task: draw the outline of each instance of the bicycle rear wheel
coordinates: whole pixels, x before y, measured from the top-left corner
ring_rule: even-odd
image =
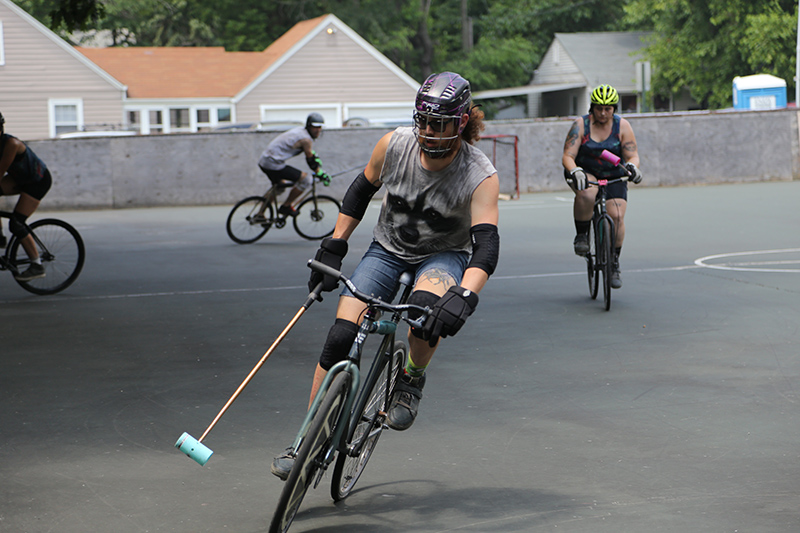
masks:
[[[352,377],[348,372],[340,372],[334,379],[309,426],[308,430],[297,452],[293,467],[286,481],[269,529],[269,533],[285,533],[289,528],[309,487],[310,487],[323,463],[326,453],[332,445],[330,441],[348,394]]]
[[[607,311],[610,309],[611,301],[611,275],[613,264],[613,225],[608,217],[601,219],[602,235],[600,241],[599,252],[602,256],[601,264],[603,273],[603,286],[604,306]]]
[[[596,299],[598,292],[599,282],[597,270],[597,248],[595,226],[595,221],[591,220],[589,228],[589,243],[590,249],[585,257],[587,264],[587,269],[589,289],[591,299]]]
[[[406,360],[408,347],[402,342],[397,340],[392,347],[388,340],[381,344],[380,351],[391,350],[388,357],[383,357],[383,353],[379,353],[382,362],[375,372],[376,376],[369,376],[363,387],[372,387],[355,408],[350,422],[354,425],[347,439],[347,451],[339,453],[334,469],[331,487],[331,495],[334,501],[341,501],[349,495],[363,471],[384,429],[384,424],[395,381]],[[361,446],[358,455],[350,455],[355,446]]]
[[[272,205],[262,196],[251,196],[236,203],[232,209],[226,221],[226,230],[229,237],[235,242],[239,244],[247,244],[252,243],[263,237],[270,228],[274,220],[274,213]],[[267,222],[255,222],[253,218],[261,210],[266,202],[266,207],[263,214]]]
[[[323,195],[313,195],[302,202],[297,206],[298,213],[293,219],[293,224],[295,229],[300,236],[309,240],[319,240],[331,235],[333,232],[340,209],[340,203],[335,199],[331,197]]]
[[[29,226],[45,271],[45,277],[26,281],[15,280],[21,287],[32,293],[40,295],[47,295],[56,293],[65,289],[75,281],[81,272],[85,259],[85,248],[81,237],[77,230],[69,224],[61,220],[55,219],[43,219],[33,222]],[[30,261],[19,239],[15,238],[10,245],[9,256],[19,271],[23,271],[30,265]]]

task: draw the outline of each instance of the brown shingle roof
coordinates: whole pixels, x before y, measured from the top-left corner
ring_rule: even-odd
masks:
[[[128,87],[128,98],[176,98],[233,97],[261,75],[266,69],[277,61],[322,21],[323,16],[298,23],[285,33],[262,52],[226,52],[223,47],[139,47],[117,48],[90,48],[76,47],[79,51],[105,71]]]

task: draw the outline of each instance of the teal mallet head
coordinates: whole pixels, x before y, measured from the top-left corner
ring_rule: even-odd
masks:
[[[206,446],[186,432],[184,432],[175,444],[175,447],[202,466],[206,464],[206,463],[214,452]]]

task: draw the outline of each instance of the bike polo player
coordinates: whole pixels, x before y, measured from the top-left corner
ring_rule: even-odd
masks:
[[[291,129],[279,135],[269,143],[259,159],[259,167],[268,177],[275,184],[283,180],[295,183],[284,203],[279,208],[279,214],[286,216],[296,216],[297,212],[292,204],[304,191],[311,187],[313,179],[311,175],[286,164],[287,160],[303,152],[309,167],[327,186],[331,178],[321,170],[321,161],[312,148],[313,141],[321,135],[324,119],[321,114],[314,112],[308,115],[305,126],[299,126]],[[263,218],[263,212],[258,214]]]
[[[9,231],[20,240],[23,248],[31,261],[29,268],[23,272],[16,274],[15,278],[21,282],[45,277],[45,271],[35,243],[25,222],[39,206],[40,202],[52,185],[52,178],[46,166],[26,144],[15,137],[5,133],[4,126],[6,120],[0,113],[0,195],[20,195],[9,222]],[[0,226],[0,240],[5,247],[5,237]]]
[[[562,160],[565,178],[575,194],[573,207],[574,221],[577,233],[574,242],[574,253],[583,256],[589,253],[589,234],[597,188],[587,188],[587,179],[612,179],[624,176],[626,171],[600,158],[604,149],[622,158],[629,173],[629,180],[639,184],[643,176],[637,167],[640,163],[634,132],[629,122],[615,113],[619,98],[617,91],[609,85],[600,85],[592,91],[589,113],[575,120],[566,137]],[[608,186],[607,211],[614,221],[616,230],[614,258],[612,267],[611,284],[612,288],[622,288],[622,281],[620,276],[619,259],[625,234],[624,218],[627,205],[627,182],[621,181]]]
[[[431,308],[432,312],[421,329],[412,328],[408,335],[409,354],[405,367],[397,382],[387,417],[388,426],[399,431],[409,428],[415,419],[426,378],[425,371],[441,338],[455,335],[478,305],[478,294],[494,270],[499,257],[498,206],[499,179],[496,170],[484,153],[474,146],[484,128],[482,110],[472,106],[470,83],[458,74],[446,72],[432,75],[421,85],[416,97],[413,127],[401,127],[385,135],[374,148],[369,163],[347,190],[332,238],[324,239],[316,255],[317,260],[339,270],[348,249],[348,239],[364,215],[371,199],[382,185],[386,189],[373,240],[350,279],[362,291],[389,302],[394,297],[401,274],[409,270],[415,272],[415,286],[408,303]],[[345,288],[339,300],[335,322],[330,330],[314,375],[311,393],[312,401],[328,370],[336,363],[345,359],[357,333],[357,324],[366,306]],[[288,449],[272,463],[272,473],[285,480],[293,463],[293,450]],[[335,279],[313,272],[309,282],[311,290],[322,280],[324,291],[332,291],[338,286]]]

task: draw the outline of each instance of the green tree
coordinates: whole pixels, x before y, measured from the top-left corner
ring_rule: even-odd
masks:
[[[786,80],[789,86],[794,87],[793,76],[796,41],[797,16],[795,0],[631,0],[626,7],[626,23],[639,27],[651,24],[655,33],[645,51],[653,67],[653,92],[665,97],[679,94],[684,88],[688,88],[692,97],[706,109],[730,107],[733,77],[761,73],[770,73]]]

